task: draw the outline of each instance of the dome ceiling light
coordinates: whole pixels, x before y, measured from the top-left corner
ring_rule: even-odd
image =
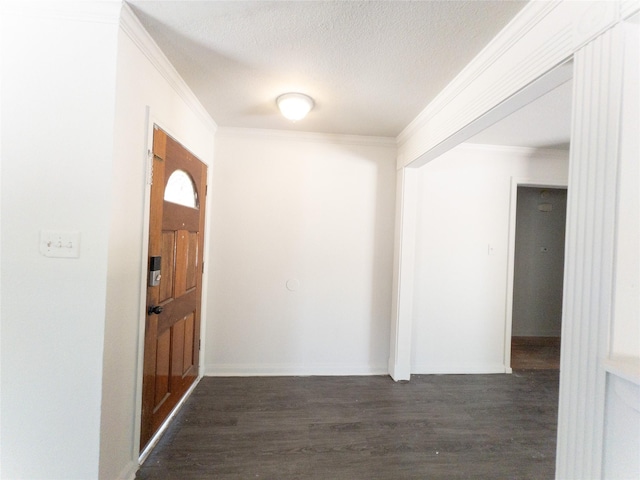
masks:
[[[314,106],[314,102],[312,98],[304,94],[298,93],[286,93],[277,97],[276,102],[283,116],[290,120],[294,121],[302,120]]]

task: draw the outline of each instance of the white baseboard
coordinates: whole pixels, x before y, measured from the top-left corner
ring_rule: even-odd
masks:
[[[498,374],[511,373],[511,369],[506,367],[501,363],[461,363],[459,364],[451,363],[445,364],[419,364],[411,366],[411,373],[414,374]]]
[[[138,462],[130,461],[121,471],[116,478],[118,480],[134,480],[139,466]]]
[[[261,376],[354,376],[385,375],[389,374],[387,366],[319,365],[264,364],[206,364],[204,376],[232,377]],[[449,364],[417,364],[411,366],[411,374],[496,374],[511,373],[511,369],[500,363],[469,363]]]
[[[208,364],[205,368],[205,376],[215,376],[226,377],[236,376],[240,377],[253,376],[357,376],[380,375],[388,375],[388,370],[386,365],[375,366],[333,365],[302,365],[280,364]]]

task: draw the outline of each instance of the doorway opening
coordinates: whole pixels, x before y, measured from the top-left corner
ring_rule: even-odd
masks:
[[[573,100],[573,62],[568,62],[555,69],[523,92],[530,91],[529,102],[470,138],[468,143],[520,148],[533,160],[529,168],[514,173],[511,179],[509,207],[507,270],[504,318],[503,357],[504,372],[509,373],[513,372],[512,354],[514,337],[526,337],[515,339],[516,355],[520,353],[526,354],[528,350],[543,352],[553,358],[554,366],[559,369],[560,341],[560,328],[562,321],[562,298],[564,263],[564,234],[566,227],[566,212],[571,140],[571,123]],[[535,191],[528,209],[539,216],[538,221],[548,221],[552,216],[555,220],[556,236],[560,235],[560,243],[551,248],[546,238],[538,238],[539,244],[533,244],[532,258],[543,255],[542,260],[549,261],[553,259],[552,267],[556,267],[552,283],[544,283],[544,273],[537,294],[530,290],[524,299],[532,302],[545,296],[541,294],[549,290],[561,293],[555,297],[553,316],[548,312],[540,315],[554,318],[556,329],[535,329],[527,331],[520,328],[522,298],[514,299],[514,275],[517,211],[518,204],[523,205],[524,199],[518,197],[529,188]],[[516,331],[512,333],[513,327],[514,300],[518,303],[517,307]],[[536,226],[528,233],[528,237],[534,239],[536,230],[544,225]],[[515,369],[527,368],[520,363],[521,357],[516,359]],[[530,363],[528,368],[542,367],[546,364],[537,365]],[[562,196],[561,205],[556,205],[558,195]],[[519,278],[518,285],[526,282]],[[530,268],[524,268],[522,272],[529,272]],[[544,93],[537,92],[537,88],[543,89]]]
[[[514,262],[511,341],[511,368],[519,370],[526,369],[558,370],[560,359],[560,337],[561,333],[566,219],[567,189],[535,186],[517,186]]]

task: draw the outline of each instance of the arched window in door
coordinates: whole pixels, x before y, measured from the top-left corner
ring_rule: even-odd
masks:
[[[169,202],[188,207],[198,209],[198,195],[193,180],[189,174],[183,170],[177,169],[170,176],[167,183],[164,194],[164,200]]]

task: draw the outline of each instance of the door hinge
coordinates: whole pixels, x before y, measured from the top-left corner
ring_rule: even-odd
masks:
[[[205,196],[209,195],[208,194],[208,185],[206,185],[205,188]]]
[[[204,274],[204,267],[205,263],[203,260],[202,265],[202,269],[201,274]]]
[[[198,348],[198,350],[201,350],[201,339],[199,339]]]

